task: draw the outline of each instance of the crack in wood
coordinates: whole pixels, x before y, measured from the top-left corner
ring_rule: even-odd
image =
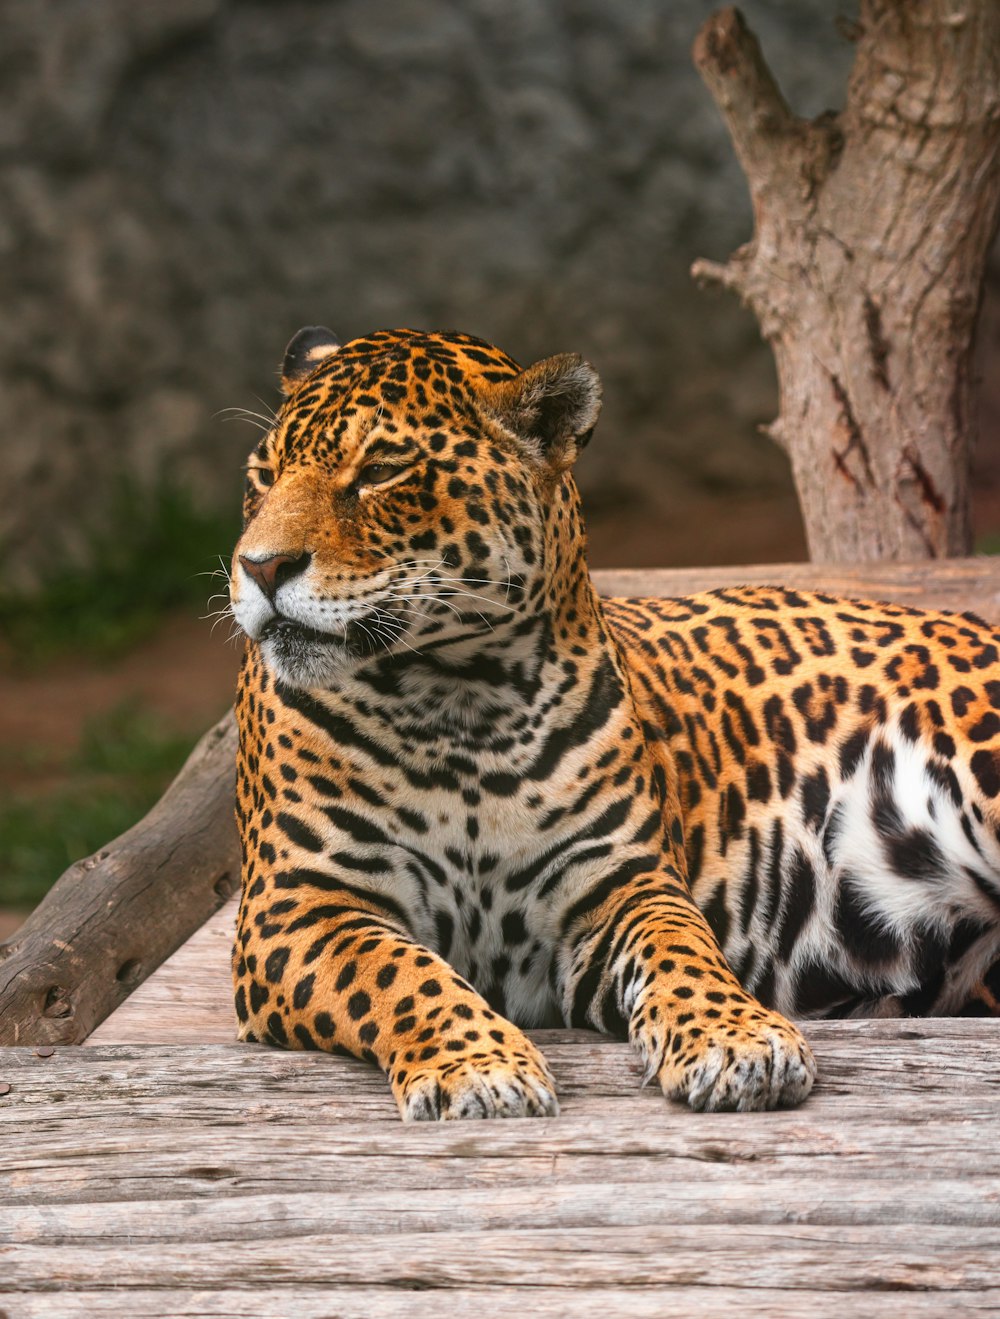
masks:
[[[890,347],[883,330],[880,308],[867,293],[864,300],[864,316],[872,365],[872,373],[875,380],[884,390],[889,391],[888,360]]]
[[[904,458],[909,465],[915,477],[920,490],[921,499],[938,515],[942,515],[946,509],[946,500],[940,492],[926,468],[910,446],[906,446],[903,453]]]
[[[937,552],[925,526],[903,499],[896,493],[895,502],[902,510],[906,523],[917,533],[923,544],[927,558],[933,558],[937,556]]]
[[[848,441],[842,450],[833,449],[833,458],[838,471],[860,491],[864,485],[871,487],[874,483],[874,476],[869,451],[860,426],[851,406],[850,400],[838,376],[830,372],[831,387],[840,412],[840,416],[843,427],[847,431]],[[859,454],[864,473],[864,482],[860,481],[847,464],[847,459],[853,451]]]

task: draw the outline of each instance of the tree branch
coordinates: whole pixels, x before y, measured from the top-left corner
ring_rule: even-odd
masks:
[[[696,260],[691,267],[691,276],[701,285],[715,285],[735,293],[743,300],[746,296],[746,265],[735,255],[726,263],[720,263],[702,258]]]
[[[803,145],[809,124],[792,113],[766,63],[756,36],[749,30],[738,8],[728,7],[709,17],[697,34],[692,53],[694,64],[723,115],[750,189],[755,214],[759,214],[762,197],[775,186],[785,192],[791,183],[795,188],[803,167]]]

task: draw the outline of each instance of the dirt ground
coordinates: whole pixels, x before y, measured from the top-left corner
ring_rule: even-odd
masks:
[[[157,716],[168,726],[184,730],[209,725],[218,719],[232,699],[240,652],[237,642],[227,644],[224,624],[213,631],[210,622],[181,614],[166,616],[160,628],[125,655],[108,661],[63,657],[34,671],[0,668],[0,745],[32,749],[31,765],[16,767],[17,787],[25,787],[25,773],[30,774],[30,787],[43,790],[52,764],[77,746],[84,723],[130,702]],[[10,767],[0,757],[0,790],[12,786]]]

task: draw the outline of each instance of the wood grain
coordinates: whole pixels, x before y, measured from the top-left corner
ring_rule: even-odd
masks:
[[[0,1080],[11,1088],[0,1100],[0,1314],[58,1319],[80,1315],[374,1316],[464,1314],[488,1305],[493,1315],[811,1315],[988,1314],[1000,1303],[1000,1020],[818,1022],[810,1029],[821,1069],[817,1091],[801,1109],[769,1115],[695,1114],[638,1085],[638,1066],[628,1046],[581,1030],[534,1032],[555,1073],[564,1104],[558,1120],[402,1126],[379,1073],[354,1059],[236,1045],[59,1047],[47,1058],[28,1048],[0,1049]]]
[[[246,1219],[232,1236],[205,1241],[191,1235],[178,1242],[148,1243],[125,1236],[79,1246],[62,1239],[42,1246],[20,1246],[11,1256],[3,1285],[12,1290],[46,1290],[64,1283],[91,1288],[251,1286],[286,1287],[302,1282],[303,1252],[308,1252],[310,1282],[318,1285],[429,1288],[475,1287],[487,1280],[494,1286],[519,1287],[526,1276],[544,1277],[547,1285],[575,1292],[592,1287],[622,1288],[683,1285],[699,1287],[788,1288],[809,1274],[813,1289],[846,1293],[893,1289],[973,1291],[1000,1287],[1000,1227],[964,1230],[960,1242],[949,1229],[925,1229],[917,1236],[910,1226],[879,1228],[879,1252],[869,1254],[871,1232],[864,1228],[755,1227],[642,1225],[641,1231],[610,1232],[607,1228],[571,1230],[539,1228],[521,1231],[482,1231],[464,1221],[456,1231],[454,1213],[446,1230],[344,1238],[336,1225],[327,1231],[313,1222],[301,1232],[284,1232],[285,1220]],[[237,1248],[252,1237],[253,1249]],[[661,1190],[661,1214],[668,1204]]]
[[[1000,1308],[1000,1290],[919,1292],[906,1287],[852,1294],[824,1293],[807,1286],[786,1289],[677,1286],[599,1288],[569,1292],[563,1287],[535,1286],[503,1289],[487,1285],[473,1288],[421,1290],[401,1284],[367,1288],[310,1288],[193,1291],[129,1289],[124,1295],[119,1291],[22,1295],[0,1315],[1,1319],[100,1319],[104,1316],[132,1319],[205,1319],[216,1315],[226,1319],[401,1319],[461,1319],[486,1315],[493,1319],[626,1319],[843,1319],[847,1305],[852,1319],[941,1319],[945,1316],[996,1316]]]
[[[88,1036],[86,1044],[149,1043],[178,1044],[229,1043],[235,1040],[236,1028],[231,967],[231,956],[239,898],[236,894],[215,913]]]
[[[797,563],[680,569],[630,569],[594,571],[593,578],[601,596],[663,597],[678,596],[736,585],[782,585],[856,599],[888,601],[917,608],[956,612],[973,611],[992,623],[1000,621],[1000,559],[993,557],[966,557],[931,562]]]

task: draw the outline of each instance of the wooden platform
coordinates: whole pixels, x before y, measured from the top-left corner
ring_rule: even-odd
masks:
[[[809,1028],[821,1070],[816,1092],[801,1110],[756,1116],[693,1114],[640,1084],[640,1067],[628,1047],[584,1032],[536,1032],[558,1080],[563,1115],[553,1120],[402,1127],[383,1079],[356,1060],[234,1044],[228,961],[234,906],[229,904],[98,1029],[85,1049],[0,1049],[0,1199],[0,1314],[15,1319],[91,1316],[238,1316],[357,1319],[487,1315],[492,1319],[559,1316],[643,1319],[647,1316],[928,1316],[1000,1313],[1000,1020],[824,1023]]]
[[[231,955],[239,897],[233,897],[210,919],[89,1036],[85,1046],[109,1044],[233,1044],[236,1039],[236,1021],[232,998]]]

